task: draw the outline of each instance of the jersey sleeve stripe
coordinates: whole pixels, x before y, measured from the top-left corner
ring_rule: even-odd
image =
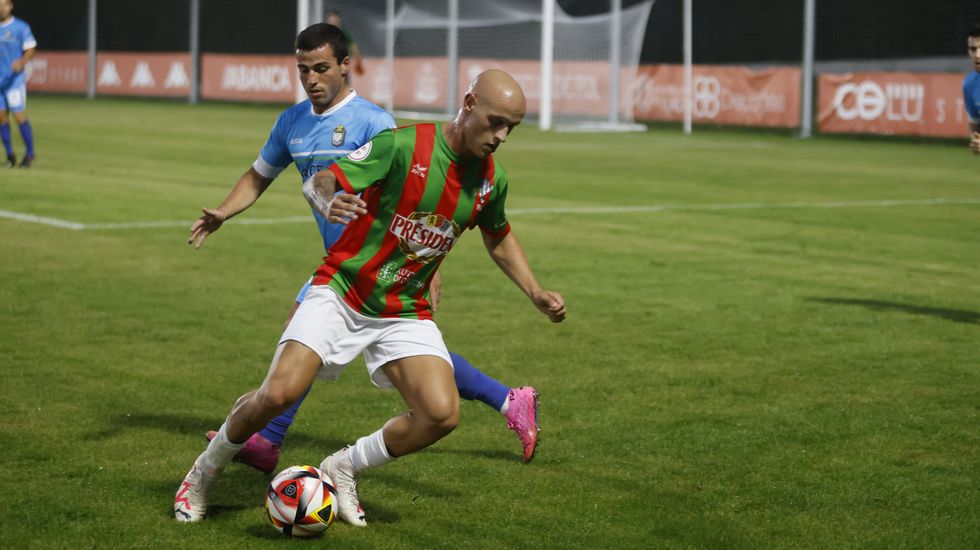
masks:
[[[498,231],[490,231],[481,227],[481,231],[485,234],[497,240],[501,239],[511,232],[511,227],[509,222],[504,228]]]
[[[356,194],[353,188],[348,179],[340,167],[335,163],[327,168],[335,175],[337,179],[344,191],[350,194]]]
[[[252,168],[262,176],[269,179],[275,179],[286,167],[277,167],[270,164],[263,159],[260,155],[253,163]]]
[[[24,52],[25,51],[37,47],[37,43],[36,40],[27,40],[29,41],[25,41],[22,47]]]
[[[348,155],[357,149],[329,149],[327,150],[319,150],[308,152],[296,152],[290,154],[294,158],[299,158],[322,155],[337,155],[344,156]]]

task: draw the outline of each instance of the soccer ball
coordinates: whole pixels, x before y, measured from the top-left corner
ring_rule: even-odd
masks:
[[[273,478],[268,488],[265,501],[268,517],[277,530],[287,536],[298,537],[313,537],[321,534],[334,522],[335,514],[336,491],[332,481],[317,468],[310,466],[292,466],[282,471]]]

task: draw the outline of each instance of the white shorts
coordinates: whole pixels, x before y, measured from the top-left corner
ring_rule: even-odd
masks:
[[[5,90],[0,98],[0,109],[6,109],[12,112],[23,112],[26,108],[26,85],[20,85]]]
[[[280,344],[290,340],[296,341],[310,348],[320,356],[322,363],[318,378],[329,380],[336,380],[349,363],[362,353],[372,382],[380,388],[393,388],[381,367],[390,361],[407,357],[426,355],[441,357],[451,365],[451,359],[440,332],[434,321],[396,318],[377,318],[365,316],[351,309],[333,289],[325,285],[311,286],[280,340]]]

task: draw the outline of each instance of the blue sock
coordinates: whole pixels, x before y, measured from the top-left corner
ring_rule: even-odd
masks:
[[[270,421],[268,425],[259,432],[260,435],[274,444],[281,445],[287,432],[294,420],[295,415],[298,409],[309,393],[312,386],[312,384],[299,400],[295,403],[286,411],[279,416]]]
[[[472,400],[479,400],[499,412],[506,399],[510,389],[498,381],[488,376],[473,366],[464,358],[457,354],[450,352],[454,369],[454,376],[460,396],[465,399]]]
[[[7,156],[14,155],[13,150],[11,136],[11,131],[9,123],[4,124],[0,125],[0,137],[6,150]]]
[[[32,127],[29,121],[25,119],[23,123],[19,125],[21,136],[25,144],[26,150],[25,156],[34,156],[34,143]]]

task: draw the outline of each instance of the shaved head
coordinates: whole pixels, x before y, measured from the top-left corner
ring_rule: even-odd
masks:
[[[501,70],[492,69],[480,73],[470,84],[464,97],[462,106],[456,118],[446,127],[446,138],[451,147],[462,157],[487,158],[506,140],[510,133],[523,119],[526,109],[526,100],[524,92],[512,76]]]
[[[526,108],[526,101],[524,93],[520,86],[512,76],[502,70],[492,69],[481,73],[470,83],[467,93],[476,95],[479,100],[499,105],[523,116]]]

